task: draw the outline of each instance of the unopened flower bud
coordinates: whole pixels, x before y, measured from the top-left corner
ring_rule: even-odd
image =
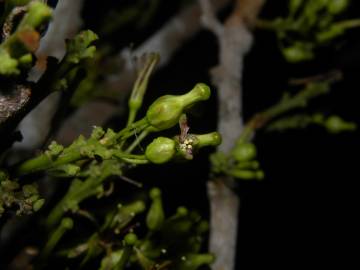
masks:
[[[191,91],[183,95],[176,96],[174,95],[166,95],[159,98],[150,106],[147,112],[146,117],[150,125],[156,130],[162,130],[167,129],[172,127],[178,123],[180,117],[185,109],[199,101],[206,100],[210,97],[210,90],[208,86],[202,83],[198,83]]]
[[[162,204],[161,191],[157,188],[153,188],[150,192],[150,196],[152,200],[152,203],[146,218],[146,223],[149,229],[152,230],[156,230],[160,229],[165,219],[165,216]]]
[[[176,144],[174,140],[164,137],[159,137],[155,139],[147,146],[145,153],[146,158],[151,162],[156,164],[160,164],[165,163],[172,159],[175,154],[176,150]]]
[[[249,161],[255,158],[257,153],[255,145],[251,143],[240,143],[236,145],[232,151],[232,155],[234,159],[240,162]]]
[[[329,117],[328,117],[326,121],[325,122],[325,126],[328,131],[332,133],[339,133],[345,131],[351,131],[356,129],[356,125],[355,124],[351,122],[347,122],[340,118],[339,116],[334,115]]]
[[[217,146],[220,144],[221,144],[222,139],[220,134],[217,132],[213,132],[211,133],[199,135],[195,135],[197,139],[197,143],[196,147],[201,148],[201,147],[210,146]]]

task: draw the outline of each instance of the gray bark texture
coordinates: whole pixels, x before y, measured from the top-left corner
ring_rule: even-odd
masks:
[[[244,58],[252,46],[253,40],[249,27],[253,24],[262,5],[264,0],[237,0],[233,11],[223,24],[219,22],[210,1],[206,0],[200,0],[203,12],[203,25],[215,34],[219,43],[219,64],[211,72],[213,84],[216,86],[218,93],[219,116],[218,121],[218,130],[222,136],[223,141],[218,150],[222,152],[227,153],[231,150],[243,129],[242,106],[242,78],[244,62]],[[235,270],[238,223],[239,216],[240,200],[237,194],[233,191],[231,187],[233,179],[226,177],[221,178],[208,181],[208,195],[210,203],[210,233],[209,246],[210,252],[215,254],[216,260],[212,267],[215,270]]]

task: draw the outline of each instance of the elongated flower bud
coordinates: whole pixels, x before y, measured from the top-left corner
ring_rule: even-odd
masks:
[[[216,146],[220,145],[222,140],[221,135],[217,132],[213,132],[211,133],[199,135],[195,135],[198,141],[196,147],[199,148],[207,146]]]
[[[165,217],[165,216],[162,204],[161,191],[157,188],[153,188],[150,192],[150,196],[152,200],[152,203],[146,218],[146,223],[149,229],[152,230],[156,230],[160,229],[164,221]]]
[[[179,119],[185,109],[199,101],[206,100],[210,97],[210,90],[208,86],[202,83],[198,83],[191,91],[183,95],[176,96],[174,95],[166,95],[159,98],[150,106],[147,112],[146,116],[147,120],[152,127],[153,128],[158,131],[170,128],[177,124],[178,124]]]
[[[325,124],[326,129],[331,133],[339,133],[345,131],[352,131],[356,129],[356,124],[351,122],[344,121],[343,119],[338,116],[334,115],[332,115],[326,119]]]

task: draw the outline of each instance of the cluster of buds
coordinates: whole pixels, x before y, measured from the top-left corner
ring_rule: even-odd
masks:
[[[260,162],[256,161],[257,151],[256,147],[253,143],[247,142],[238,141],[232,151],[231,154],[234,163],[229,173],[229,174],[236,178],[247,180],[252,179],[262,180],[264,177],[264,173],[259,167],[259,163]]]

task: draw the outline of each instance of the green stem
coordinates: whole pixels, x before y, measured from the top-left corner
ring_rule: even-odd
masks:
[[[146,160],[146,159],[145,155],[139,155],[126,153],[119,151],[115,151],[117,152],[113,152],[113,155],[118,158],[121,159],[131,159]]]
[[[141,144],[140,143],[149,133],[148,129],[144,129],[146,130],[143,130],[141,134],[138,136],[136,138],[132,144],[127,148],[125,152],[127,153],[131,153],[137,145]]]
[[[266,125],[269,121],[291,110],[298,108],[305,107],[310,100],[323,94],[325,94],[329,91],[329,87],[328,83],[325,82],[321,83],[310,83],[305,89],[301,91],[297,94],[291,97],[284,98],[279,102],[268,109],[262,112],[258,113],[251,118],[245,126],[243,131],[238,140],[243,142],[251,140],[255,130],[259,129]]]
[[[50,254],[61,239],[65,233],[73,227],[73,222],[71,218],[63,218],[60,224],[56,229],[51,235],[45,246],[41,257],[44,258],[48,257],[49,253]]]
[[[149,162],[148,160],[136,159],[121,158],[123,159],[122,160],[128,163],[137,165],[138,164],[148,164]]]
[[[146,118],[144,118],[134,123],[117,133],[116,138],[118,140],[122,140],[130,137],[136,133],[137,132],[139,132],[143,130],[149,126],[149,124]]]
[[[43,170],[49,169],[57,166],[66,164],[74,162],[79,160],[83,158],[79,151],[77,150],[72,150],[74,151],[69,151],[60,155],[60,156],[53,160],[50,156],[45,153],[37,157],[24,162],[18,166],[15,170],[16,175],[20,176]]]
[[[360,19],[349,19],[351,20],[346,20],[334,23],[333,26],[336,27],[342,28],[345,29],[360,27]]]
[[[129,114],[127,123],[127,127],[129,127],[135,120],[138,110],[139,109],[133,109],[129,111]]]

